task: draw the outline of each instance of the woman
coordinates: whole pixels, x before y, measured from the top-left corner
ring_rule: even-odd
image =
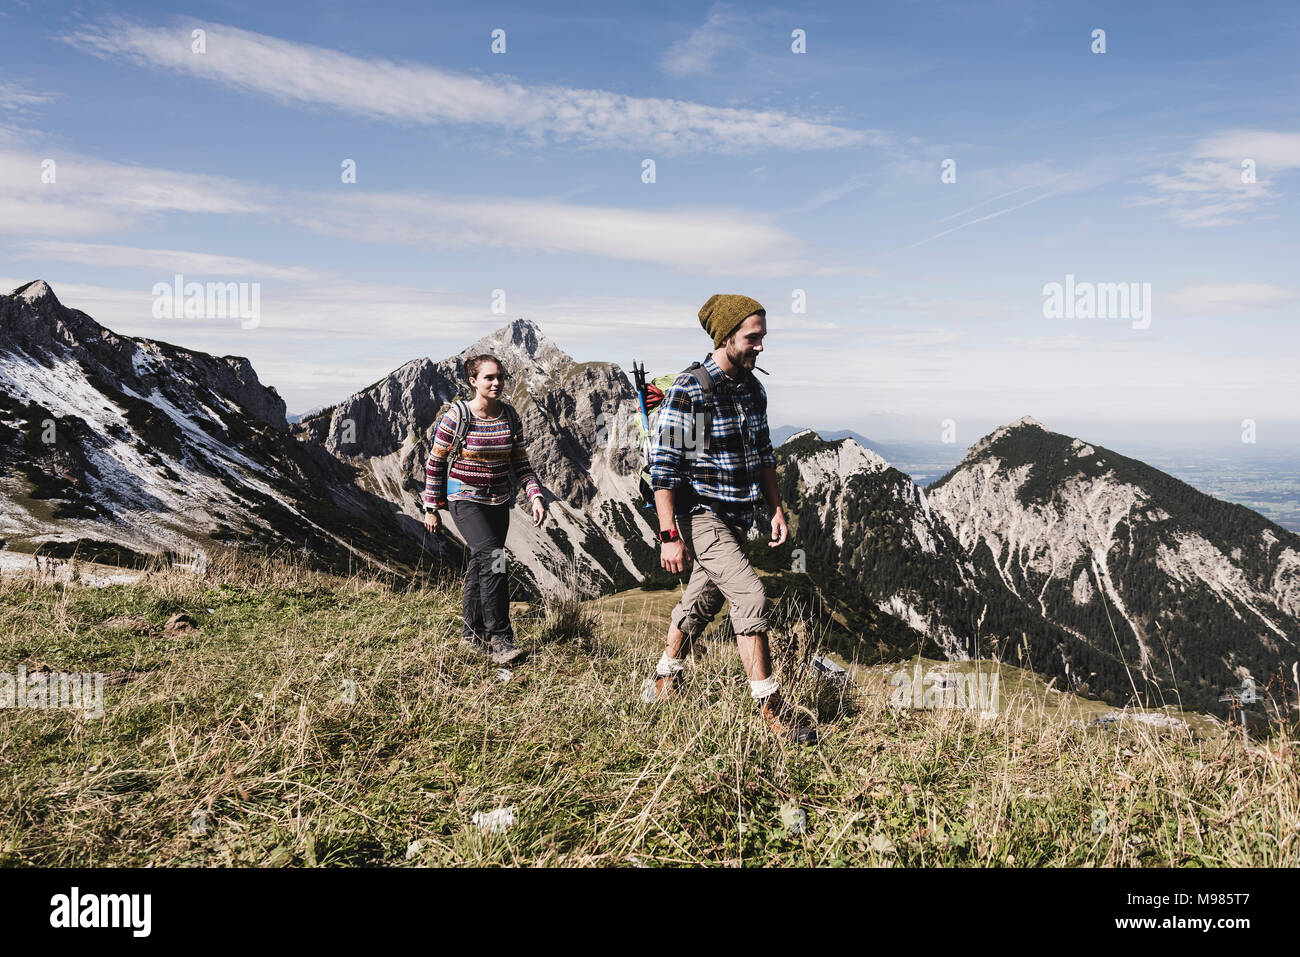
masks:
[[[440,527],[439,508],[448,507],[470,552],[464,587],[462,644],[491,655],[493,661],[504,666],[525,653],[515,646],[509,617],[505,541],[517,489],[511,482],[511,469],[523,484],[530,499],[534,526],[539,528],[546,514],[543,495],[527,454],[517,412],[501,399],[506,374],[497,357],[485,353],[466,360],[465,373],[475,396],[468,402],[454,402],[436,425],[432,449],[426,464],[425,528],[435,534]],[[463,410],[469,412],[471,420],[461,448],[453,461],[452,449]]]

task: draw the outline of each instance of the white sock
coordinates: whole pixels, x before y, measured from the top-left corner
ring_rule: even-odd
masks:
[[[776,692],[779,688],[779,682],[774,674],[767,678],[757,681],[750,680],[751,692],[754,699],[761,700],[768,697]]]
[[[684,659],[678,658],[669,658],[665,652],[659,660],[656,667],[656,676],[663,677],[673,673],[683,671],[685,667]]]

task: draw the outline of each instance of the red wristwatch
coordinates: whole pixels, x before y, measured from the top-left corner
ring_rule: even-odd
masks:
[[[680,536],[676,528],[672,528],[667,530],[661,530],[659,533],[661,543],[669,543],[678,540]]]

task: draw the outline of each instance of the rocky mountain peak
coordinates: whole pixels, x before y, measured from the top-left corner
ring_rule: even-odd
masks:
[[[480,340],[484,342],[491,340],[513,345],[536,357],[545,347],[555,348],[536,323],[529,319],[518,318]]]
[[[23,352],[46,364],[50,355],[80,348],[85,344],[104,340],[115,344],[121,340],[84,313],[67,307],[60,302],[47,282],[38,279],[19,286],[8,296],[0,295],[0,300],[4,305],[0,310],[0,351]]]
[[[813,428],[805,428],[791,434],[786,438],[782,445],[793,442],[805,437],[810,437],[818,441],[824,441],[820,435]]]
[[[1214,709],[1221,691],[1238,680],[1241,666],[1257,677],[1276,669],[1278,642],[1294,643],[1300,635],[1300,587],[1285,569],[1300,565],[1300,540],[1245,507],[1221,502],[1142,462],[1045,428],[1027,417],[980,440],[954,471],[928,489],[929,500],[970,555],[992,556],[994,570],[1009,595],[1028,604],[1099,656],[1089,679],[1079,659],[1071,663],[1090,687],[1119,695],[1140,690],[1133,676],[1151,684],[1144,694],[1177,687],[1183,702]]]
[[[1043,424],[1029,415],[1026,415],[1007,426],[1008,429],[1014,429],[1028,427],[1034,427],[1049,431]]]
[[[841,473],[846,474],[857,472],[879,472],[889,468],[889,463],[875,451],[861,445],[852,438],[845,438],[836,444],[836,455]]]
[[[551,351],[559,351],[552,341],[548,339],[537,324],[531,320],[519,318],[482,337],[463,351],[460,355],[472,355],[478,352],[505,352],[532,359],[539,358]]]
[[[866,448],[850,437],[831,441],[824,440],[812,429],[804,429],[788,438],[781,447],[789,450],[797,465],[802,480],[811,487],[829,484],[839,486],[852,475],[863,473],[881,473],[890,468],[889,463],[873,450]]]
[[[969,460],[978,456],[997,441],[1018,431],[1033,428],[1046,432],[1052,432],[1040,422],[1028,414],[1013,422],[999,427],[972,445],[965,455],[965,460]]]
[[[38,279],[20,286],[13,290],[12,295],[33,303],[41,302],[50,306],[61,306],[51,287],[43,280]]]
[[[439,363],[443,373],[457,382],[464,382],[464,362],[475,355],[487,353],[497,356],[504,365],[510,380],[506,388],[516,401],[522,397],[515,392],[523,384],[531,392],[542,391],[549,387],[551,380],[577,364],[575,360],[552,342],[534,321],[519,318],[479,339],[456,356]]]

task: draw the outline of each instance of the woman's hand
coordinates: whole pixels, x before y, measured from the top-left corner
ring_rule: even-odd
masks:
[[[540,527],[546,514],[546,510],[542,496],[534,496],[531,498],[533,522],[535,527]]]
[[[436,509],[430,509],[425,512],[424,523],[427,532],[436,534],[440,525],[440,519]]]

